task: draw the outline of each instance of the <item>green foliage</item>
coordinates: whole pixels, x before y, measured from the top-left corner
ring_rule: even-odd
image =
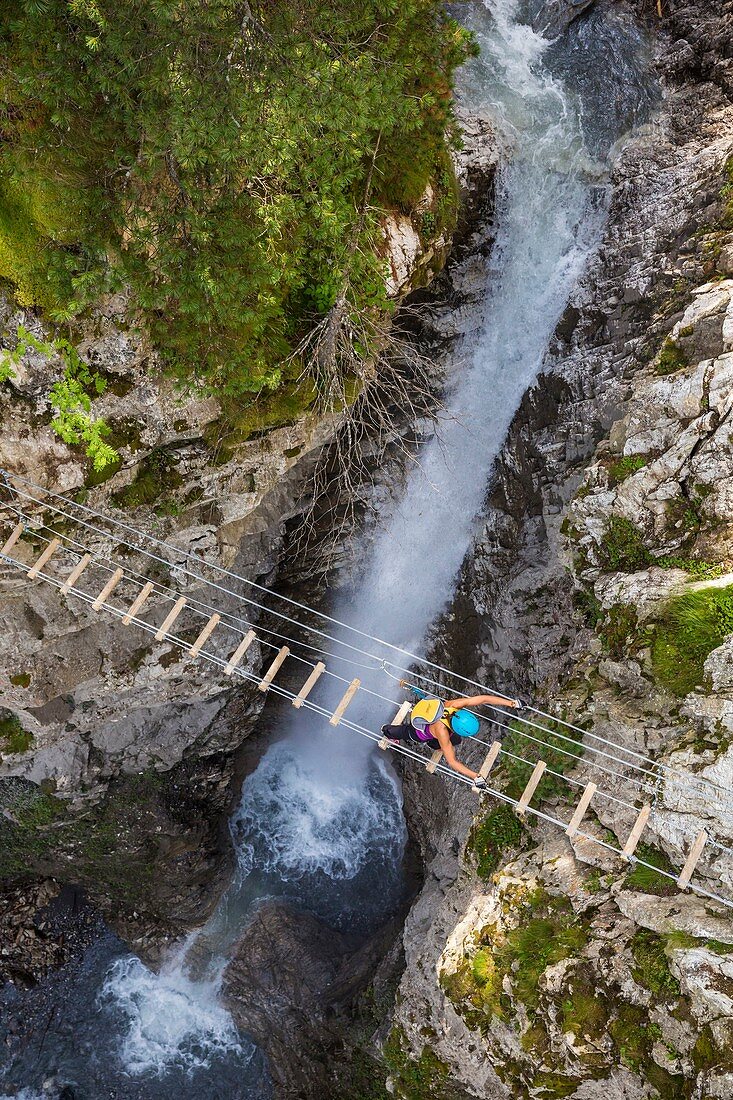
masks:
[[[729,230],[733,230],[733,155],[727,159],[724,168],[724,172],[726,181],[721,189],[720,194],[723,204],[723,209],[720,224],[723,229]]]
[[[564,1032],[572,1032],[577,1036],[597,1041],[606,1033],[608,1022],[608,1007],[604,995],[596,991],[592,968],[582,964],[575,968],[567,983],[567,995],[563,998],[560,1008],[560,1017]]]
[[[278,387],[282,363],[318,315],[325,314],[345,288],[351,315],[386,310],[379,205],[413,206],[430,181],[434,187],[436,228],[455,200],[447,145],[455,140],[451,91],[452,72],[474,48],[469,35],[447,16],[439,0],[298,1],[285,3],[227,0],[205,5],[151,4],[139,0],[46,0],[0,15],[0,42],[4,54],[2,123],[4,143],[0,156],[0,273],[13,282],[22,300],[69,314],[107,277],[109,260],[131,284],[169,369],[185,383],[237,397]]]
[[[71,816],[63,802],[50,793],[24,780],[0,780],[0,878],[25,878],[54,873],[59,866],[73,865],[75,880],[94,889],[103,886],[106,896],[135,905],[145,901],[159,853],[151,839],[159,820],[155,811],[155,795],[159,785],[158,776],[146,774],[126,777],[115,784],[104,801],[80,817]]]
[[[640,930],[634,936],[631,942],[631,948],[637,967],[631,971],[634,979],[657,996],[666,1000],[680,996],[680,985],[671,973],[665,949],[665,938],[647,930]]]
[[[580,1079],[569,1076],[565,1074],[553,1071],[540,1070],[535,1073],[532,1083],[532,1087],[537,1090],[537,1094],[542,1096],[546,1100],[562,1100],[575,1092],[580,1083]]]
[[[697,579],[713,579],[723,575],[726,571],[725,566],[719,563],[713,563],[697,559],[693,559],[672,555],[666,555],[655,560],[655,564],[661,568],[670,569],[674,568],[681,569]]]
[[[597,868],[593,868],[589,873],[585,879],[583,884],[586,891],[591,894],[595,894],[601,892],[603,889],[602,876],[601,871]]]
[[[583,588],[581,589],[576,589],[573,594],[573,605],[583,616],[590,627],[594,628],[603,620],[604,611],[601,603],[592,590]]]
[[[624,1003],[620,1006],[617,1018],[612,1021],[609,1027],[609,1031],[617,1046],[622,1062],[638,1073],[649,1057],[650,1039],[648,1032],[648,1013],[646,1009]]]
[[[672,338],[667,338],[661,348],[655,367],[655,373],[661,376],[665,376],[675,372],[689,365],[688,359],[682,348]]]
[[[698,531],[702,523],[702,519],[699,508],[702,502],[698,499],[680,495],[671,499],[666,506],[667,522],[670,527],[677,530],[681,527],[685,532],[694,533]]]
[[[17,328],[15,349],[6,352],[3,366],[7,369],[17,366],[27,351],[32,349],[48,357],[59,356],[64,364],[64,377],[51,388],[49,399],[55,413],[50,425],[59,437],[69,445],[84,446],[86,455],[91,459],[92,468],[98,474],[119,461],[119,454],[104,440],[110,431],[103,419],[93,417],[92,412],[92,398],[106,392],[106,382],[96,371],[92,371],[81,359],[71,343],[61,337],[50,341],[41,341],[21,325]]]
[[[622,658],[626,653],[630,640],[635,637],[638,625],[636,611],[633,606],[626,604],[615,604],[609,610],[602,625],[598,631],[601,640],[610,655],[616,659]]]
[[[627,875],[624,881],[624,888],[664,896],[672,895],[677,893],[677,888],[674,880],[660,874],[648,867],[635,863],[632,869]],[[666,855],[660,850],[645,844],[639,844],[636,851],[637,858],[646,862],[661,871],[673,872],[673,868]]]
[[[0,707],[0,753],[12,754],[25,752],[33,742],[33,736],[31,732],[25,729],[17,716],[11,711]]]
[[[547,719],[542,722],[546,733],[540,733],[516,719],[510,723],[510,729],[503,740],[503,750],[499,758],[503,780],[503,788],[510,797],[516,800],[520,797],[532,772],[538,753],[548,766],[538,786],[533,802],[535,804],[547,799],[565,798],[573,791],[562,777],[575,767],[584,752],[581,735],[573,735],[564,727]],[[527,740],[523,733],[532,736],[541,736],[544,743],[541,747]],[[524,760],[515,760],[509,754],[524,757]]]
[[[523,831],[523,825],[509,805],[501,803],[493,809],[473,828],[468,846],[475,854],[477,861],[477,870],[480,877],[485,880],[489,879],[499,865],[503,854],[509,849],[517,847],[521,842]]]
[[[100,473],[118,462],[120,456],[104,439],[109,433],[109,428],[103,419],[91,416],[92,398],[88,392],[91,387],[98,394],[103,393],[107,385],[96,372],[91,372],[87,366],[80,361],[71,347],[66,344],[67,362],[63,379],[54,385],[49,396],[56,414],[51,423],[53,429],[66,444],[78,446],[82,444],[95,472]]]
[[[394,1095],[402,1100],[437,1100],[446,1095],[446,1087],[448,1083],[448,1066],[438,1058],[428,1046],[424,1047],[418,1060],[414,1059],[407,1053],[407,1043],[403,1031],[394,1026],[383,1047],[384,1057],[393,1077],[395,1091]]]
[[[655,563],[652,556],[645,546],[642,533],[632,521],[623,517],[612,515],[607,522],[602,541],[598,548],[598,557],[601,567],[607,571],[635,572]]]
[[[539,1006],[538,982],[546,967],[579,953],[587,942],[588,930],[582,916],[576,916],[567,898],[552,896],[539,887],[524,900],[519,927],[508,931],[504,937],[497,939],[495,926],[490,926],[479,933],[475,951],[470,958],[464,958],[453,973],[441,975],[441,987],[471,1028],[486,1028],[493,1016],[505,1017],[510,1004],[503,994],[503,979],[508,976],[514,988],[515,997],[533,1013]],[[533,1042],[539,1037],[531,1035],[525,1042]]]
[[[624,1003],[620,1006],[617,1017],[610,1024],[609,1031],[618,1049],[621,1061],[648,1081],[662,1100],[684,1100],[689,1094],[683,1075],[674,1075],[657,1065],[652,1056],[652,1046],[661,1036],[661,1030],[655,1025],[649,1023],[648,1010],[637,1006]]]
[[[70,171],[49,153],[49,148],[34,147],[30,152],[6,142],[0,156],[0,277],[13,285],[19,304],[26,306],[42,306],[56,320],[66,320],[106,288],[107,265],[103,250],[94,238],[94,220],[83,178]],[[93,239],[89,244],[82,244],[83,235]],[[7,82],[3,80],[3,90],[7,91]]]
[[[646,459],[642,456],[637,454],[624,456],[612,464],[609,468],[609,475],[612,485],[617,485],[631,475],[646,466]]]
[[[579,953],[588,940],[588,930],[581,917],[575,915],[569,901],[563,897],[554,897],[539,888],[530,898],[531,914],[514,929],[507,933],[506,942],[494,951],[494,958],[498,971],[511,976],[517,998],[530,1009],[537,1009],[539,1002],[538,981],[547,966]]]
[[[152,451],[141,464],[131,484],[113,493],[110,499],[115,506],[122,509],[131,509],[154,504],[161,496],[174,490],[180,486],[183,480],[176,468],[174,460],[166,450],[160,448]],[[160,505],[166,514],[174,514],[168,510],[172,507],[175,512],[175,502],[165,501]]]
[[[721,645],[726,636],[733,632],[733,585],[720,589],[709,589],[685,594],[669,601],[654,631],[652,645],[652,662],[655,678],[672,693],[683,696],[703,681],[704,663],[711,651]]]

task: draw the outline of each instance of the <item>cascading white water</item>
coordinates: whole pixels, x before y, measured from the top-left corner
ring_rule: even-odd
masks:
[[[574,284],[598,238],[605,214],[600,181],[606,166],[588,153],[588,109],[543,62],[549,45],[521,19],[521,0],[489,0],[472,8],[468,20],[481,45],[481,57],[461,77],[460,98],[492,118],[504,152],[497,182],[496,238],[486,279],[485,304],[479,338],[459,349],[447,399],[450,416],[437,439],[426,444],[404,494],[380,532],[349,596],[342,598],[334,613],[358,628],[415,651],[424,643],[431,623],[450,598],[459,567],[470,545],[474,522],[482,506],[492,465],[523,394],[539,371],[551,335]],[[278,894],[296,901],[332,924],[369,929],[399,895],[401,858],[405,841],[399,785],[384,759],[376,759],[371,742],[323,727],[318,718],[288,709],[278,739],[244,783],[241,804],[231,824],[240,870],[219,909],[202,933],[220,959],[259,898]],[[99,1003],[123,1013],[129,1023],[120,1054],[128,1073],[164,1072],[192,1057],[202,1066],[225,1045],[246,1054],[216,999],[221,967],[219,962],[198,982],[187,976],[185,950],[156,977],[136,960],[119,960],[106,979]],[[378,672],[358,671],[365,683],[381,691],[386,687]],[[373,729],[393,716],[370,709],[366,716]],[[628,39],[625,50],[638,52],[638,38]]]

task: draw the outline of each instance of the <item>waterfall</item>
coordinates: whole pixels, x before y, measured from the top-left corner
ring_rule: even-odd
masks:
[[[606,183],[616,140],[642,115],[650,100],[639,33],[620,16],[595,14],[551,44],[531,28],[532,5],[518,0],[488,0],[459,11],[478,38],[482,55],[464,68],[458,92],[464,104],[492,118],[502,153],[496,186],[495,241],[487,268],[478,335],[462,342],[451,363],[446,401],[448,413],[438,436],[425,444],[391,515],[387,516],[347,595],[340,596],[332,613],[362,630],[414,651],[428,648],[430,625],[452,597],[457,572],[470,546],[493,465],[524,392],[538,375],[552,334],[573,287],[600,238],[606,212]],[[312,715],[284,706],[278,718],[279,734],[246,782],[230,828],[239,861],[235,878],[213,917],[194,941],[205,940],[212,962],[196,979],[190,975],[191,943],[184,946],[156,976],[133,956],[117,960],[108,971],[97,1003],[100,1011],[113,1014],[121,1029],[116,1057],[129,1077],[156,1077],[156,1096],[171,1096],[164,1083],[174,1067],[190,1071],[199,1097],[221,1095],[205,1073],[227,1053],[245,1067],[253,1048],[239,1037],[217,999],[223,960],[257,901],[267,895],[287,898],[334,926],[370,930],[395,909],[402,889],[401,861],[406,839],[399,784],[388,763],[369,741],[328,726]],[[386,708],[357,702],[352,712],[375,729],[393,716]],[[343,671],[384,694],[388,686],[380,669]],[[598,72],[598,61],[617,57],[616,70]],[[321,683],[322,700],[330,698],[328,684]]]

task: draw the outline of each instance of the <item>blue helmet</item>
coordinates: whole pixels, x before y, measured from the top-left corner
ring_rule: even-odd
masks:
[[[479,730],[479,720],[474,714],[466,710],[457,710],[450,718],[450,726],[453,732],[462,737],[468,737],[475,736]]]

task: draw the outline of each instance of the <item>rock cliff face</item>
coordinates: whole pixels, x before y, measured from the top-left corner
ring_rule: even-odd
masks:
[[[226,828],[240,746],[255,727],[264,697],[244,687],[232,692],[231,681],[209,665],[187,661],[176,647],[129,629],[39,581],[32,585],[11,566],[0,566],[0,620],[4,641],[0,661],[0,878],[11,882],[29,872],[83,885],[130,945],[151,958],[168,936],[204,921],[229,877],[231,849]],[[103,300],[72,339],[80,360],[106,384],[92,411],[109,425],[120,462],[100,484],[81,448],[64,445],[50,426],[49,389],[64,377],[64,356],[54,353],[44,323],[2,299],[0,318],[10,349],[23,328],[46,347],[29,346],[0,390],[0,467],[134,526],[174,546],[155,563],[104,533],[85,532],[86,549],[107,560],[150,576],[192,599],[212,603],[212,590],[183,575],[191,555],[267,584],[282,560],[286,526],[309,506],[310,472],[341,418],[304,409],[290,393],[248,411],[233,425],[216,399],[186,399],[155,368],[155,357],[143,332],[136,331],[125,294]],[[431,279],[447,256],[447,224],[430,236],[435,196],[427,192],[413,219],[397,216],[385,223],[385,254],[390,270],[389,293],[396,298]],[[16,522],[13,503],[31,518],[31,530],[12,552],[29,566],[44,545],[32,537],[47,519],[42,508],[15,498],[5,488],[0,495],[1,543]],[[461,160],[459,185],[466,194],[475,184],[486,145],[476,141]],[[216,608],[255,623],[258,612],[214,592]],[[255,643],[241,666],[251,673],[263,667],[267,656]],[[146,617],[159,624],[168,609],[154,594],[146,606]],[[223,658],[231,655],[232,641],[214,635],[209,646]],[[64,553],[48,567],[61,578],[75,563]],[[99,589],[107,577],[91,568],[85,576]],[[135,596],[121,585],[115,594],[121,607]],[[50,942],[46,961],[53,964],[59,952]],[[183,633],[197,625],[183,616]],[[38,953],[26,953],[31,970]]]
[[[650,757],[731,788],[729,590],[731,566],[730,324],[731,162],[733,134],[730,34],[733,5],[666,4],[657,53],[666,96],[652,128],[624,151],[615,173],[613,199],[603,243],[559,325],[544,374],[524,399],[502,454],[480,533],[445,625],[466,670],[473,652],[476,678],[543,700],[550,710]],[[727,909],[679,891],[668,878],[639,866],[629,868],[590,841],[569,840],[550,826],[524,824],[490,801],[479,810],[423,776],[405,776],[406,807],[427,864],[426,885],[408,917],[403,938],[406,964],[398,989],[392,1030],[383,1047],[397,1096],[556,1097],[725,1097],[733,1090],[732,920]],[[730,844],[733,822],[723,794],[690,792],[667,782],[659,787],[642,854],[660,870],[679,869],[695,833],[705,825]],[[624,841],[636,814],[600,801],[586,828],[601,840]],[[697,871],[701,885],[730,884],[730,853],[709,846]],[[564,820],[572,813],[566,789],[547,792],[542,808]],[[606,775],[603,789],[619,793]]]
[[[1,845],[0,876],[11,878],[30,869],[66,879],[71,866],[75,881],[87,886],[103,902],[115,898],[151,917],[166,915],[175,927],[204,918],[226,878],[228,855],[222,826],[228,806],[234,751],[252,728],[261,704],[245,691],[233,696],[227,679],[197,662],[187,662],[171,643],[157,643],[39,581],[31,585],[11,566],[0,573],[0,619],[3,633],[0,753]],[[87,549],[118,566],[121,549],[127,566],[208,603],[212,592],[179,574],[193,553],[252,577],[268,578],[277,563],[287,520],[301,508],[302,476],[332,431],[337,419],[304,415],[258,439],[256,432],[234,446],[220,447],[217,432],[220,409],[214,400],[185,401],[149,370],[145,339],[129,335],[123,301],[115,298],[101,307],[79,348],[80,356],[109,380],[107,391],[94,405],[115,431],[123,465],[112,478],[96,486],[84,459],[61,443],[42,419],[49,385],[63,365],[31,351],[24,356],[10,387],[5,387],[0,465],[49,489],[75,493],[75,499],[173,543],[175,549],[165,565],[127,551],[104,532],[86,531]],[[11,332],[20,324],[42,336],[39,322],[8,309],[4,321]],[[31,537],[16,545],[17,556],[30,564],[41,550]],[[42,508],[15,499],[38,530],[43,522]],[[67,554],[51,565],[61,577],[75,564]],[[152,621],[160,622],[166,607],[154,598],[149,604]],[[249,668],[258,668],[265,658],[255,646],[248,655]],[[3,509],[3,541],[17,517]],[[101,587],[106,577],[89,568],[89,585]],[[119,607],[135,596],[118,589]],[[224,610],[243,613],[233,599]]]

